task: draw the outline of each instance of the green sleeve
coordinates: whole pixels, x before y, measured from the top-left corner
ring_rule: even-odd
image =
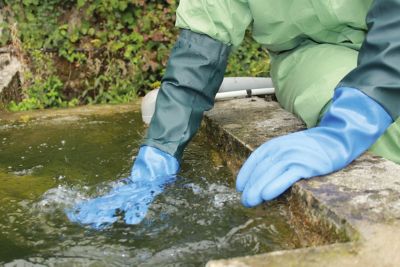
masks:
[[[177,17],[176,26],[181,28],[188,29],[194,32],[208,35],[214,39],[218,40],[225,44],[237,46],[242,42],[246,29],[252,21],[252,16],[248,4],[248,0],[181,0],[177,10]]]
[[[188,143],[198,130],[203,116],[204,111],[211,109],[213,106],[215,96],[223,80],[228,58],[231,47],[206,35],[197,33],[187,30],[182,30],[178,39],[171,53],[165,74],[162,80],[162,84],[156,102],[156,108],[144,141],[144,145],[155,147],[175,157],[180,161],[184,149]]]
[[[339,83],[339,87],[343,86],[355,88],[359,89],[382,105],[393,118],[394,120],[399,117],[400,113],[400,14],[400,0],[375,0],[372,5],[368,13],[367,18],[368,33],[359,53],[358,62],[358,66],[352,71]]]

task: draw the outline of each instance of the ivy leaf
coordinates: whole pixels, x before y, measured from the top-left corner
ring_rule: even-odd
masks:
[[[26,6],[33,5],[37,6],[39,4],[39,0],[23,0],[23,4]]]
[[[88,34],[89,28],[90,30],[90,26],[89,22],[85,21],[86,22],[83,22],[80,29],[81,33],[85,35]]]
[[[93,36],[95,35],[95,29],[94,28],[90,28],[88,31],[88,35]]]
[[[119,4],[119,10],[121,11],[125,11],[127,9],[128,5],[129,4],[125,1],[120,1]]]
[[[102,41],[98,39],[95,39],[91,40],[91,42],[93,45],[94,46],[98,48],[99,47],[102,45]]]
[[[112,52],[116,52],[125,46],[126,45],[122,42],[114,41],[109,44],[111,44],[110,47]]]
[[[122,21],[123,23],[128,25],[132,25],[134,22],[135,21],[132,13],[130,12],[125,12],[122,17]]]
[[[27,20],[31,22],[35,21],[35,17],[33,13],[31,12],[27,12],[26,15]]]
[[[80,8],[84,6],[86,2],[86,0],[78,0],[77,3],[77,7]]]
[[[79,34],[78,32],[74,32],[69,36],[69,39],[72,43],[76,43],[79,39]]]

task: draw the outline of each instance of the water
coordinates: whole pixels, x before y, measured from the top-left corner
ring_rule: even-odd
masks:
[[[206,138],[200,135],[188,148],[183,159],[182,170],[176,183],[167,187],[164,193],[156,198],[142,224],[129,226],[119,222],[104,231],[97,231],[70,223],[63,210],[82,200],[107,192],[116,180],[127,177],[144,131],[139,114],[134,112],[109,116],[76,117],[72,116],[26,122],[18,122],[0,125],[0,264],[11,263],[30,263],[54,266],[203,266],[208,260],[256,254],[295,247],[294,234],[287,222],[285,205],[278,202],[254,209],[247,209],[241,206],[239,194],[235,192],[231,173],[224,165],[217,152],[210,147]]]

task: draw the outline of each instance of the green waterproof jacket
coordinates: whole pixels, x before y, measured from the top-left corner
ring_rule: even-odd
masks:
[[[271,57],[271,76],[274,82],[277,97],[281,105],[298,116],[310,127],[314,127],[328,106],[334,91],[340,82],[344,86],[358,88],[383,105],[393,118],[397,119],[400,112],[400,31],[400,0],[249,0],[181,0],[177,12],[176,26],[197,33],[204,34],[229,46],[238,46],[242,42],[246,29],[251,25],[254,39],[267,49]],[[400,163],[400,122],[398,119],[371,149],[375,153]],[[357,73],[351,72],[360,62],[364,68],[358,68]],[[360,49],[364,49],[361,58],[358,57]],[[150,134],[147,143],[153,145]]]
[[[245,31],[252,22],[252,34],[256,41],[264,45],[270,52],[280,52],[294,49],[309,40],[320,43],[338,44],[354,48],[359,48],[364,39],[366,27],[365,18],[372,0],[279,0],[199,0],[195,1],[189,0],[181,0],[177,12],[177,20],[176,25],[181,28],[189,29],[195,32],[204,33],[224,43],[237,46],[242,42]]]

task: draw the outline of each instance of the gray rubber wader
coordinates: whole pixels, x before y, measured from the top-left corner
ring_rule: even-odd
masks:
[[[211,109],[214,104],[214,98],[223,80],[229,54],[231,50],[229,46],[206,35],[195,33],[189,30],[183,29],[171,53],[168,63],[165,75],[162,80],[162,84],[156,102],[156,109],[146,136],[144,141],[144,145],[155,147],[175,157],[180,161],[184,149],[195,134],[200,126],[204,111]]]
[[[358,60],[358,67],[352,71],[339,83],[339,87],[343,86],[355,88],[359,89],[382,105],[394,120],[399,117],[400,113],[400,0],[375,0],[372,5],[368,13],[367,18],[368,34],[360,50]]]

